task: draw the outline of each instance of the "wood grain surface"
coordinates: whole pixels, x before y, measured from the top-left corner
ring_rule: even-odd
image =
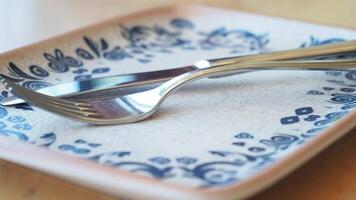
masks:
[[[133,0],[78,0],[74,1],[70,0],[57,1],[53,0],[0,0],[0,52],[2,52],[43,39],[85,25],[116,16],[152,7],[178,3],[199,3],[277,16],[345,27],[356,29],[356,1],[352,0],[217,0]],[[356,128],[317,156],[278,183],[250,199],[255,200],[312,200],[316,199],[331,200],[335,199],[350,200],[356,200]],[[0,200],[57,200],[61,199],[70,200],[82,199],[89,200],[112,200],[117,199],[77,185],[4,161],[0,161]]]

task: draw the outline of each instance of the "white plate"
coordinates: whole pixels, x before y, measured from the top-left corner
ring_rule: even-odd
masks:
[[[245,198],[261,190],[281,178],[351,129],[355,123],[355,113],[350,112],[356,105],[356,71],[261,71],[220,79],[203,80],[190,85],[168,99],[158,114],[143,122],[133,124],[112,126],[92,126],[56,116],[34,107],[24,105],[13,108],[0,107],[0,137],[0,157],[112,194],[137,199],[143,198],[166,199],[228,199]],[[1,72],[11,76],[27,87],[36,88],[69,81],[116,74],[170,68],[193,63],[201,58],[214,58],[315,45],[351,39],[356,37],[356,32],[347,30],[231,11],[192,6],[188,7],[167,7],[143,12],[105,22],[7,53],[0,56]],[[4,97],[9,94],[4,91],[0,94]]]

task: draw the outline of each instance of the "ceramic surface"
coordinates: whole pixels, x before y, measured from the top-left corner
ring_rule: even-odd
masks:
[[[222,188],[226,186],[232,186],[256,176],[298,150],[325,132],[324,130],[353,110],[356,105],[356,71],[261,71],[220,79],[210,79],[197,82],[181,90],[167,100],[160,112],[144,122],[113,126],[92,126],[56,116],[29,105],[25,104],[10,108],[0,107],[0,139],[14,139],[56,152],[79,158],[84,158],[98,164],[125,170],[163,182],[175,183],[193,189]],[[26,48],[5,54],[0,58],[1,72],[10,76],[20,84],[32,89],[36,89],[63,82],[124,73],[170,68],[193,63],[201,58],[215,58],[310,46],[343,41],[356,38],[356,32],[340,29],[236,12],[199,8],[169,8],[116,20],[79,31]],[[1,86],[1,99],[10,94]]]

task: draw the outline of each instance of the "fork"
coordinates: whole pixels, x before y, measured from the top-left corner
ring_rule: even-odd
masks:
[[[245,62],[234,64],[215,66],[210,66],[209,62],[205,60],[199,61],[194,65],[199,69],[185,73],[174,78],[155,88],[109,99],[95,100],[90,100],[83,102],[71,101],[38,93],[16,84],[7,76],[1,74],[1,80],[14,94],[19,96],[31,104],[43,109],[59,115],[83,122],[100,125],[111,124],[121,124],[137,122],[145,119],[153,115],[165,99],[176,90],[193,81],[210,76],[219,76],[233,73],[239,70],[250,69],[298,69],[321,70],[340,68],[343,69],[356,68],[356,59],[348,59],[346,60],[338,60],[282,61],[249,62]]]
[[[127,74],[122,74],[108,77],[104,77],[82,81],[60,84],[38,90],[38,92],[52,96],[59,96],[69,100],[80,101],[80,100],[109,98],[119,95],[124,95],[153,88],[160,84],[186,72],[192,71],[198,69],[193,65],[165,70]],[[212,66],[226,65],[243,62],[268,61],[274,60],[313,59],[326,59],[331,57],[334,58],[347,58],[355,56],[356,48],[356,41],[347,41],[345,42],[335,43],[296,49],[250,55],[221,58],[209,60]],[[1,105],[14,105],[20,103],[24,103],[24,101],[14,96],[9,96],[0,102]],[[238,70],[238,74],[249,72],[249,70]],[[226,76],[237,74],[235,73],[229,74]],[[218,77],[208,77],[211,78],[220,78]]]

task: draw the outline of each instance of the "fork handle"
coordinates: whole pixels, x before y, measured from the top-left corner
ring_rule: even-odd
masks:
[[[207,60],[210,64],[209,65],[210,67],[214,66],[228,65],[237,63],[248,62],[274,61],[281,60],[305,59],[322,58],[328,56],[343,56],[352,53],[356,53],[356,40],[351,40],[349,41],[336,43],[316,46],[305,48],[300,48],[288,50],[278,51],[273,52],[269,53],[262,53],[250,55],[234,57],[223,58]],[[213,76],[208,78],[216,78],[228,76],[236,74],[237,73],[229,73],[231,74],[226,74],[222,76]]]
[[[193,81],[208,77],[215,76],[223,76],[227,74],[235,73],[242,70],[261,69],[305,69],[316,70],[345,69],[349,69],[356,68],[356,59],[348,59],[344,60],[308,60],[302,61],[298,60],[292,61],[272,61],[231,63],[223,65],[215,66],[210,65],[209,61],[205,60],[200,61],[195,64],[200,69],[183,74],[168,81],[159,87],[155,88],[161,92],[159,92],[160,96],[165,96],[161,99],[161,103],[172,92]]]
[[[215,66],[231,64],[242,62],[257,62],[266,61],[289,60],[293,59],[306,58],[316,56],[325,56],[339,54],[343,53],[356,52],[356,40],[351,40],[349,41],[336,43],[316,46],[305,48],[300,48],[288,50],[278,51],[267,53],[262,53],[250,55],[243,56],[209,60],[212,66]]]
[[[297,70],[348,70],[356,68],[356,59],[345,59],[341,60],[337,59],[335,60],[296,60],[288,61],[290,60],[282,61],[246,62],[232,64],[228,64],[221,66],[210,66],[205,69],[201,69],[200,75],[198,71],[198,76],[206,77],[210,77],[212,75],[217,76],[223,76],[227,74],[233,74],[240,71],[251,70],[292,70],[290,69]],[[196,65],[200,65],[200,68],[210,64],[203,61],[199,61]]]

